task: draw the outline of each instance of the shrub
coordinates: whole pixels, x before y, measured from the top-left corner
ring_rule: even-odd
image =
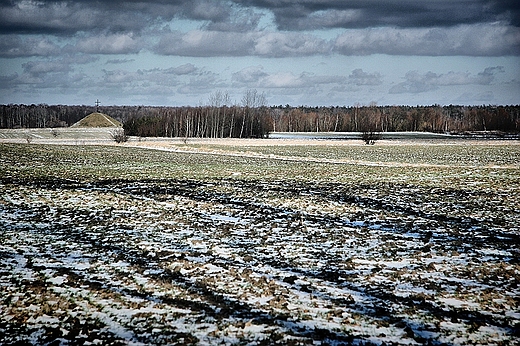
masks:
[[[111,135],[114,140],[116,143],[120,143],[127,142],[129,138],[129,136],[128,136],[123,128],[118,128],[112,131],[111,130]]]
[[[373,131],[366,131],[362,133],[362,140],[368,145],[374,145],[376,140],[380,140],[382,137],[381,133]]]

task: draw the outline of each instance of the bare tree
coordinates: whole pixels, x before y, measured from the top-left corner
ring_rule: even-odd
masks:
[[[248,89],[242,98],[242,104],[244,108],[243,113],[241,128],[239,137],[242,138],[244,134],[245,126],[247,120],[251,127],[249,135],[250,137],[253,133],[253,128],[258,117],[258,112],[259,108],[266,106],[267,102],[266,98],[265,93],[259,94],[256,89]]]
[[[370,145],[374,145],[376,141],[382,138],[381,134],[378,130],[378,121],[381,119],[378,119],[379,112],[374,102],[372,102],[369,107],[364,107],[361,113],[360,126],[362,133],[361,137],[365,144]]]
[[[373,131],[367,130],[369,131],[364,131],[361,136],[362,140],[368,145],[374,145],[376,141],[376,140],[380,140],[382,137],[381,133]]]
[[[211,94],[209,98],[211,118],[211,123],[210,136],[215,138],[221,136],[219,137],[223,137],[224,129],[226,122],[226,106],[230,104],[230,97],[228,91],[224,91],[218,90]]]

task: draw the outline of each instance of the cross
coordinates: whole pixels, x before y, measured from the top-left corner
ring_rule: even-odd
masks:
[[[97,99],[95,103],[96,105],[96,112],[99,112],[99,109],[100,101]]]

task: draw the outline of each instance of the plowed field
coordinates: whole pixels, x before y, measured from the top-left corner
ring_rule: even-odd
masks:
[[[445,144],[326,145],[310,141],[302,145],[168,144],[153,149],[119,146],[0,144],[0,345],[40,344],[61,345],[227,344],[232,345],[289,344],[357,345],[376,344],[517,345],[520,334],[520,202],[520,146],[516,141],[496,144],[466,142]]]

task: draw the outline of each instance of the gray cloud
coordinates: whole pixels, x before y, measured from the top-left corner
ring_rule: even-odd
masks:
[[[208,72],[207,73],[203,73],[193,77],[191,77],[189,81],[181,84],[181,85],[177,90],[178,93],[183,94],[189,94],[193,95],[208,94],[212,90],[222,88],[226,86],[224,82],[220,78],[217,74]]]
[[[520,26],[520,7],[516,0],[439,0],[435,1],[393,0],[368,1],[364,0],[339,1],[335,0],[308,0],[304,1],[284,0],[185,0],[124,1],[120,0],[107,2],[59,0],[50,2],[44,1],[15,0],[0,2],[0,32],[9,33],[63,33],[67,34],[93,30],[114,32],[129,31],[141,31],[150,26],[176,18],[184,18],[209,22],[208,26],[209,30],[251,30],[255,28],[261,15],[253,9],[262,9],[273,13],[277,26],[284,30],[307,30],[327,28],[344,28],[393,27],[402,28],[435,27],[448,27],[466,24],[490,23],[499,21],[515,26]]]
[[[299,34],[295,33],[277,32],[258,32],[254,41],[254,45],[253,54],[261,56],[272,57],[303,56],[330,54],[332,46],[331,42],[312,35]]]
[[[313,88],[322,85],[344,83],[346,82],[346,78],[341,76],[317,75],[305,72],[298,75],[290,72],[267,73],[262,66],[250,66],[232,74],[232,84],[237,87],[258,88]]]
[[[0,35],[0,57],[12,58],[30,56],[49,56],[58,55],[61,51],[61,47],[47,38],[39,36],[40,37],[25,37],[13,34],[7,35]]]
[[[190,56],[204,57],[219,56],[242,56],[251,54],[254,46],[254,34],[248,33],[227,32],[195,30],[185,33],[177,31],[167,32],[162,34],[158,43],[152,49],[155,53],[165,55]]]
[[[163,55],[194,56],[208,57],[213,56],[251,56],[274,57],[296,57],[318,55],[327,55],[335,53],[345,55],[366,55],[377,54],[400,55],[445,56],[463,55],[468,56],[489,56],[520,55],[520,28],[495,23],[449,28],[414,29],[376,28],[347,30],[339,35],[333,40],[327,40],[314,35],[291,32],[255,31],[243,32],[213,31],[195,30],[187,32],[173,31],[166,31],[161,34],[159,42],[152,48],[155,53]]]
[[[64,1],[48,2],[22,1],[5,2],[0,8],[0,32],[7,32],[37,34],[71,34],[79,31],[104,30],[119,30],[124,28],[135,30],[140,22],[142,22],[138,15],[125,11],[117,11],[113,9],[104,8],[104,6],[92,3],[74,2]]]
[[[520,29],[495,23],[487,25],[465,26],[441,29],[411,29],[377,28],[348,30],[340,34],[334,40],[328,40],[309,34],[300,34],[293,32],[253,31],[245,32],[194,30],[186,32],[163,30],[156,36],[143,36],[130,33],[122,33],[86,35],[70,40],[65,40],[58,37],[54,39],[42,36],[0,35],[0,57],[9,58],[39,56],[58,56],[62,54],[135,54],[148,49],[157,54],[164,55],[205,57],[224,56],[296,57],[334,54],[349,55],[369,55],[374,54],[440,56],[491,56],[520,55]]]
[[[108,70],[104,69],[103,72],[103,83],[110,85],[112,84],[124,87],[134,86],[144,84],[150,85],[148,84],[167,86],[177,86],[182,82],[178,77],[186,76],[197,77],[209,74],[208,72],[202,71],[194,65],[190,63],[178,66],[164,69],[162,68],[157,68],[146,70],[141,69],[134,71],[129,71],[121,69]]]
[[[459,96],[455,101],[461,103],[465,104],[469,102],[470,103],[477,101],[484,103],[489,103],[494,101],[495,97],[493,91],[483,91],[485,92],[474,93],[466,92]]]
[[[15,73],[0,75],[0,81],[5,81],[14,90],[22,88],[55,89],[62,93],[69,89],[95,90],[96,94],[104,90],[113,94],[114,91],[132,94],[143,92],[156,88],[165,88],[172,94],[172,87],[179,87],[185,84],[190,84],[187,78],[195,79],[200,78],[208,79],[208,75],[217,80],[216,75],[201,70],[192,64],[186,64],[165,69],[159,68],[147,70],[130,71],[122,69],[103,69],[101,78],[96,78],[77,71],[74,66],[78,64],[84,64],[97,60],[85,55],[49,60],[38,60],[26,62],[22,66],[23,70],[21,74]]]
[[[429,29],[423,28],[414,29],[376,28],[348,30],[338,36],[334,44],[334,50],[340,54],[349,55],[361,55],[378,54],[401,55],[448,56],[452,55],[485,56],[520,55],[520,28],[505,26],[500,23],[491,23],[493,24],[466,25],[448,28],[433,28]]]
[[[451,71],[444,74],[438,74],[431,72],[429,72],[422,74],[417,71],[408,71],[405,76],[405,81],[395,85],[388,92],[392,94],[407,93],[420,93],[435,90],[442,86],[473,85],[490,85],[495,79],[496,73],[502,73],[504,70],[502,66],[497,66],[495,67],[489,67],[476,75],[472,75],[466,71],[465,73]]]
[[[51,73],[57,73],[55,72],[63,73],[68,72],[72,69],[69,64],[64,64],[59,61],[33,61],[22,64],[24,72],[30,74],[34,76],[39,76]]]
[[[261,13],[257,12],[252,9],[241,9],[234,11],[234,13],[224,20],[218,21],[210,21],[204,28],[210,31],[224,31],[245,32],[252,31],[256,30],[263,15]]]
[[[438,77],[435,73],[429,72],[425,74],[421,74],[417,71],[411,71],[406,73],[405,77],[405,81],[394,86],[388,92],[392,94],[407,93],[420,93],[435,90],[440,86],[435,82]]]
[[[8,89],[12,88],[13,85],[17,85],[14,83],[16,83],[19,77],[18,73],[11,73],[13,74],[5,75],[0,75],[0,89]]]
[[[123,64],[135,61],[135,59],[110,59],[105,62],[105,64]]]
[[[53,34],[73,34],[81,31],[114,32],[142,31],[152,25],[167,22],[174,18],[184,18],[204,21],[219,22],[227,21],[231,18],[232,8],[230,1],[200,0],[184,0],[170,1],[162,0],[148,1],[144,0],[136,1],[73,1],[69,0],[45,1],[13,0],[13,1],[0,1],[0,32],[12,33]]]
[[[188,64],[181,65],[170,69],[167,71],[170,71],[175,74],[180,75],[185,75],[192,74],[198,71],[198,68],[194,65],[190,63],[186,63]]]
[[[331,42],[312,35],[306,35],[289,32],[280,32],[258,31],[241,33],[237,32],[207,31],[196,30],[185,33],[177,31],[163,33],[158,43],[152,48],[155,53],[164,55],[195,56],[207,57],[212,56],[245,56],[280,57],[305,56],[329,54],[333,47]]]
[[[133,72],[128,71],[120,69],[115,70],[103,70],[103,85],[115,85],[119,87],[125,87],[130,84],[137,83],[143,80],[145,76],[141,71]]]
[[[229,18],[231,10],[229,3],[225,1],[218,0],[214,1],[202,0],[196,0],[192,1],[181,1],[179,6],[179,10],[187,17],[191,19],[202,20],[206,20],[216,22],[220,22],[225,20]]]
[[[209,57],[214,56],[247,56],[280,57],[324,55],[335,53],[346,55],[361,55],[378,54],[443,56],[452,55],[487,56],[520,55],[520,28],[514,20],[519,14],[516,2],[479,0],[464,1],[446,0],[427,2],[411,0],[349,1],[317,0],[295,1],[248,0],[240,1],[183,0],[171,1],[162,0],[148,1],[65,1],[41,2],[25,0],[0,1],[0,33],[5,33],[0,41],[0,56],[7,57],[36,56],[50,56],[62,53],[115,54],[134,54],[147,49],[162,55]],[[321,28],[347,28],[334,40],[324,39],[312,34],[289,31],[275,31],[258,28],[266,9],[273,13],[278,27],[293,30],[307,30]],[[176,18],[199,20],[199,29],[183,32],[169,30],[169,21]],[[53,34],[52,40],[39,34]]]
[[[145,45],[145,44],[141,38],[136,36],[131,33],[117,33],[113,34],[104,34],[81,38],[76,42],[74,46],[67,46],[67,50],[75,52],[91,54],[134,54],[139,52]]]
[[[274,13],[276,22],[279,28],[286,30],[305,30],[325,28],[362,28],[387,26],[404,28],[419,27],[445,27],[463,24],[473,24],[486,22],[507,21],[518,27],[519,9],[518,3],[514,0],[475,0],[467,1],[447,0],[427,1],[405,0],[384,0],[376,1],[356,0],[346,1],[324,0],[308,0],[304,1],[284,0],[236,0],[237,3],[269,10]]]
[[[146,1],[80,1],[60,0],[51,2],[20,0],[0,2],[0,32],[8,33],[57,34],[73,34],[81,31],[112,32],[139,32],[155,24],[168,21],[174,18],[184,18],[217,22],[225,21],[230,18],[231,10],[231,4],[227,1],[197,0],[186,0],[168,1],[164,0]]]
[[[349,81],[354,84],[358,86],[365,85],[373,86],[377,85],[381,85],[383,83],[382,76],[379,72],[369,73],[365,72],[361,69],[356,69],[352,71],[352,72],[349,76]]]
[[[483,71],[478,73],[477,77],[475,78],[474,79],[474,84],[488,85],[492,83],[495,79],[495,75],[499,73],[504,73],[504,67],[502,66],[497,66],[495,67],[489,67],[487,68]]]
[[[188,95],[185,99],[193,100],[214,88],[260,88],[277,95],[304,95],[302,99],[327,97],[332,93],[340,100],[360,97],[368,90],[382,92],[390,88],[393,94],[417,94],[458,85],[476,86],[471,97],[476,98],[501,80],[519,79],[511,61],[517,61],[520,54],[520,16],[518,0],[440,0],[430,1],[404,0],[154,0],[107,1],[89,0],[0,0],[0,60],[0,81],[10,86],[9,93],[2,93],[2,100],[20,99],[19,94],[30,95],[25,98],[31,100],[39,93],[54,99],[54,93],[107,93],[128,100],[126,95],[153,94],[134,99],[150,99],[156,95]],[[485,66],[503,65],[507,68],[491,67],[478,73],[472,72],[425,73],[430,67],[418,72],[410,72],[400,80],[387,85],[389,76],[373,71],[375,60],[395,59],[387,56],[413,56],[415,61],[427,61],[420,56],[436,57],[463,56],[474,62],[471,57],[501,57],[500,63],[491,62]],[[209,59],[187,59],[178,57],[240,57],[240,64],[257,65],[236,71],[228,80],[221,80],[229,73]],[[315,67],[319,59],[305,57],[324,57],[321,61],[346,61],[345,65]],[[358,66],[349,66],[349,62],[358,59],[345,57],[374,55]],[[127,71],[125,63],[134,66],[143,60],[148,69]],[[495,96],[503,99],[508,90],[519,90],[516,85],[495,91]],[[164,68],[164,61],[176,61],[179,66]],[[196,61],[206,67],[199,67],[186,61]],[[297,68],[308,62],[305,72]],[[496,77],[507,69],[508,76]],[[516,101],[515,91],[508,98]],[[221,70],[222,77],[210,69]],[[400,101],[414,95],[403,95]]]
[[[232,77],[232,81],[239,84],[244,85],[255,85],[263,78],[267,77],[269,75],[264,71],[262,66],[252,66],[243,69],[237,72],[233,73]]]
[[[57,56],[65,54],[76,54],[80,53],[91,54],[135,54],[148,47],[147,41],[141,36],[136,35],[132,33],[114,33],[112,34],[104,34],[84,35],[73,40],[68,40],[58,37],[52,40],[48,37],[41,35],[34,36],[30,35],[20,35],[16,34],[8,35],[0,35],[0,57],[10,58],[43,56]]]
[[[96,60],[95,58],[84,56],[79,56],[75,57],[66,57],[61,59],[39,60],[29,61],[22,64],[22,74],[14,73],[8,75],[2,76],[2,79],[10,78],[10,82],[9,86],[15,90],[25,86],[27,87],[41,89],[64,88],[72,88],[83,81],[87,78],[85,74],[76,72],[73,66],[76,64],[85,64]]]

